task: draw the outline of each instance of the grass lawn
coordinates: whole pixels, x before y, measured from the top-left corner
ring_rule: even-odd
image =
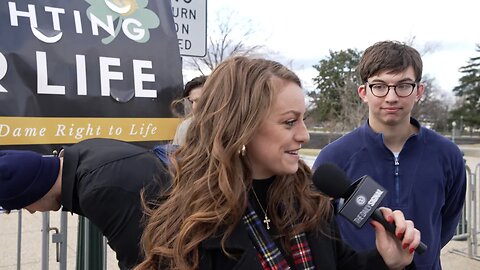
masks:
[[[300,149],[300,151],[299,151],[301,155],[309,156],[313,156],[315,157],[319,154],[320,150],[321,149],[302,149],[304,148]]]

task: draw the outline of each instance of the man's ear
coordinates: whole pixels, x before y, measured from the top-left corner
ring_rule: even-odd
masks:
[[[424,87],[425,87],[423,83],[419,83],[417,87],[416,97],[415,98],[415,102],[418,102],[421,98],[424,92]]]
[[[367,97],[367,92],[366,92],[367,90],[366,85],[360,85],[357,90],[357,92],[361,100],[365,103],[367,103],[368,102]]]

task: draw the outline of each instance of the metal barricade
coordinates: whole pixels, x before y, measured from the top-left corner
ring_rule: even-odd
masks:
[[[472,172],[469,166],[466,166],[467,186],[465,204],[461,216],[461,218],[456,231],[456,235],[451,239],[456,240],[467,240],[467,249],[466,251],[455,249],[451,251],[455,253],[466,256],[472,259],[480,260],[480,255],[478,251],[478,246],[479,244],[478,239],[480,231],[479,227],[478,212],[480,208],[479,203],[480,203],[478,179],[480,172],[480,164],[477,164]]]
[[[42,249],[41,270],[49,270],[49,240],[50,232],[54,232],[52,235],[52,243],[56,244],[56,260],[59,264],[59,269],[62,270],[67,269],[66,262],[67,264],[67,224],[68,226],[67,213],[62,211],[60,218],[60,229],[55,227],[50,227],[50,212],[43,212],[42,215],[42,227],[41,231],[42,235]]]
[[[22,225],[22,211],[20,210],[16,210],[8,211],[0,207],[0,214],[5,214],[9,213],[13,215],[16,212],[18,216],[17,221],[17,235],[16,254],[16,269],[19,270],[21,269],[21,255],[22,245],[21,247],[22,239],[22,229],[21,231]]]
[[[107,263],[106,265],[107,257],[107,246],[105,238],[102,234],[100,230],[85,217],[80,216],[79,219],[78,234],[76,266],[76,270],[103,269],[103,270],[107,269]]]
[[[479,195],[478,188],[478,178],[480,170],[480,164],[477,164],[474,171],[472,175],[472,181],[470,181],[470,192],[469,192],[471,199],[471,204],[470,215],[472,222],[471,227],[470,225],[471,231],[471,236],[468,243],[469,257],[474,258],[480,261],[480,255],[478,252],[478,235],[479,231],[478,226],[479,225],[478,218],[478,213],[480,200]]]
[[[461,241],[468,240],[469,236],[470,236],[469,223],[470,218],[471,204],[471,197],[469,192],[470,188],[470,184],[472,180],[473,176],[469,167],[467,165],[466,168],[466,172],[467,190],[466,195],[465,202],[463,206],[463,210],[460,217],[459,224],[458,224],[456,229],[455,234],[452,239],[453,240]]]
[[[40,241],[35,243],[41,242],[40,259],[39,265],[34,267],[34,269],[48,270],[49,269],[58,269],[62,270],[71,269],[72,267],[67,268],[67,256],[68,212],[60,212],[60,227],[52,227],[50,212],[42,213],[40,234],[36,234],[33,238]],[[94,269],[107,270],[107,245],[106,238],[100,235],[99,241],[101,242],[94,245],[89,243],[89,239],[94,239],[98,233],[97,231],[92,232],[88,219],[83,218],[83,222],[88,225],[83,227],[81,232],[78,232],[78,243],[84,243],[79,251],[77,246],[77,254],[71,255],[69,259],[75,262],[75,256],[79,257],[83,260],[81,266],[77,265],[77,269],[90,269],[92,256],[87,254],[92,254],[96,257],[101,259],[97,259],[97,264]],[[36,247],[30,244],[22,245],[22,240],[28,240],[22,238],[23,221],[22,210],[12,210],[9,215],[18,215],[16,233],[16,262],[13,260],[9,262],[9,267],[14,266],[19,270],[23,267],[30,269],[32,268],[31,262],[28,262],[28,250]],[[50,251],[50,243],[55,244],[54,253],[56,263],[52,263]],[[26,253],[27,262],[22,261],[22,248],[27,249],[27,253],[23,250],[24,257]],[[9,250],[13,251],[14,245],[9,245]],[[0,208],[0,214],[4,214],[6,211]],[[92,238],[92,233],[96,233],[94,238]],[[8,220],[12,220],[10,216]],[[30,223],[28,226],[32,226]]]

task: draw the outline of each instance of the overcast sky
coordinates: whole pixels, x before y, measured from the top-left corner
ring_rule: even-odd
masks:
[[[227,9],[235,10],[243,19],[251,19],[258,36],[256,39],[281,55],[283,59],[275,59],[282,62],[293,61],[293,68],[302,79],[305,88],[312,88],[312,78],[317,74],[311,66],[327,56],[330,50],[335,51],[351,48],[362,51],[375,42],[383,40],[391,40],[406,41],[415,36],[414,47],[421,51],[427,43],[435,45],[435,51],[424,56],[424,73],[435,77],[438,85],[444,90],[449,92],[456,86],[461,75],[458,71],[459,67],[465,65],[470,57],[479,56],[475,51],[475,44],[480,42],[480,1],[469,0],[442,1],[438,0],[404,0],[400,1],[378,0],[327,0],[207,0],[209,20],[218,10]]]

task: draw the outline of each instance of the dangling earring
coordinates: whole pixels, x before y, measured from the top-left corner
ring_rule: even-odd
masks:
[[[239,149],[239,154],[243,157],[244,157],[246,152],[246,148],[245,145],[242,145],[242,147],[240,151]]]

